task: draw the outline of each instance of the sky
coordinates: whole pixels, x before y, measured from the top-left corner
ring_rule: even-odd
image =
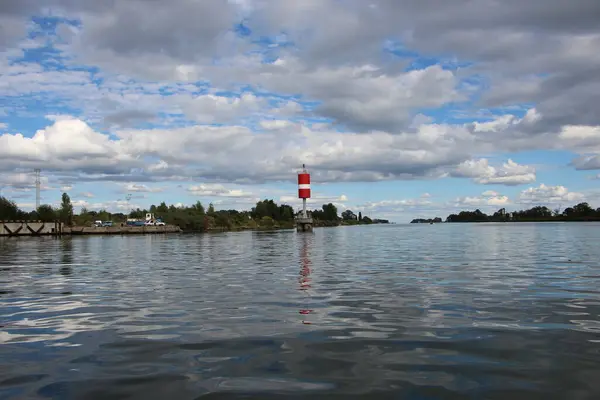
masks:
[[[63,191],[69,194],[75,207],[120,212],[164,202],[179,205],[213,202],[216,209],[249,209],[260,199],[270,199],[299,208],[296,175],[305,163],[312,177],[311,209],[332,201],[341,212],[347,209],[400,223],[416,218],[444,217],[459,210],[508,211],[543,205],[559,210],[583,201],[600,208],[600,3],[596,0],[474,0],[470,1],[424,0],[106,0],[25,0],[0,3],[0,193],[29,211],[35,207],[35,167],[42,170],[42,203],[59,205]]]

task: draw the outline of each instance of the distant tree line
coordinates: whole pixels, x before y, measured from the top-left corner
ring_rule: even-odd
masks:
[[[230,230],[284,228],[293,228],[297,214],[291,206],[283,204],[279,205],[270,199],[258,201],[251,210],[241,211],[232,209],[226,210],[216,210],[211,202],[206,209],[200,201],[190,206],[182,206],[168,205],[163,201],[158,205],[152,205],[147,209],[139,209],[131,210],[128,214],[120,213],[112,213],[104,209],[93,211],[83,207],[78,214],[74,213],[72,204],[67,193],[63,193],[60,208],[54,208],[48,204],[41,205],[36,211],[26,212],[20,209],[15,202],[0,196],[0,220],[40,220],[46,222],[61,221],[68,225],[89,226],[95,221],[113,221],[113,223],[125,223],[128,218],[135,219],[144,219],[147,213],[152,213],[166,223],[178,226],[185,231]],[[340,218],[336,205],[329,203],[322,205],[321,209],[308,210],[315,222],[315,226],[336,226],[342,224],[359,224],[388,223],[388,220],[373,220],[361,214],[356,215],[350,210],[345,210]]]
[[[440,217],[436,217],[432,219],[420,219],[422,218],[412,220],[411,223],[439,223],[443,222],[441,218]]]
[[[557,209],[552,210],[545,206],[537,206],[529,209],[512,212],[507,212],[505,208],[500,209],[491,215],[487,215],[477,208],[475,211],[462,211],[457,214],[451,214],[446,218],[446,222],[517,222],[521,221],[525,222],[538,221],[600,221],[600,208],[594,209],[586,202],[582,202],[572,207],[568,207],[563,210]]]
[[[349,209],[341,213],[341,218],[344,224],[348,225],[361,224],[388,224],[390,220],[382,219],[372,219],[367,216],[363,216],[360,211],[357,216],[352,210]]]

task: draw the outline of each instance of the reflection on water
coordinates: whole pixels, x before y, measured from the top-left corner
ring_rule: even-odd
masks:
[[[84,399],[103,398],[221,398],[325,398],[388,398],[585,399],[600,398],[600,329],[600,223],[572,223],[524,224],[468,224],[348,227],[315,230],[314,234],[290,231],[225,233],[203,235],[83,237],[0,239],[0,398],[31,398]]]
[[[300,252],[300,263],[301,265],[299,282],[300,284],[300,288],[307,296],[311,296],[309,290],[311,287],[310,282],[311,266],[310,255],[309,253],[313,236],[313,233],[306,233],[301,235],[300,241],[301,245]],[[307,317],[312,311],[306,303],[304,308],[300,309],[300,314]],[[304,319],[301,321],[305,324],[312,324],[308,319]]]
[[[64,276],[68,276],[72,274],[72,264],[73,260],[72,255],[72,237],[68,236],[61,238],[60,254],[61,256],[60,273]]]

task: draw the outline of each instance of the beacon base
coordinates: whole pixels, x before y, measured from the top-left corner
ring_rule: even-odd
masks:
[[[300,217],[296,218],[296,226],[297,232],[312,232],[313,230],[313,219],[310,217]]]

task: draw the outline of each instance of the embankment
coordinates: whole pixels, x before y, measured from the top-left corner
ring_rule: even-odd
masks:
[[[81,226],[65,227],[64,226],[62,234],[65,235],[88,235],[109,234],[113,235],[134,234],[153,234],[176,233],[181,233],[181,227],[170,225],[165,226],[123,226],[101,227],[85,227]]]

